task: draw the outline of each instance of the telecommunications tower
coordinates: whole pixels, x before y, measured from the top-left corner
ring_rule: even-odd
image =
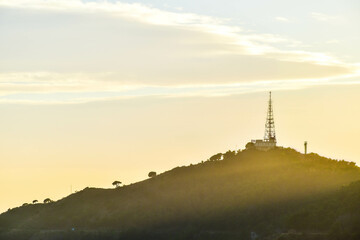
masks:
[[[271,95],[271,91],[269,94],[268,108],[265,126],[265,134],[264,139],[260,139],[254,140],[251,141],[255,148],[259,150],[266,151],[272,149],[276,147],[276,143],[275,127],[274,120],[273,107]]]
[[[271,92],[269,92],[269,98],[268,105],[267,116],[265,126],[265,131],[264,140],[267,141],[272,141],[276,142],[275,127],[274,120],[273,107],[272,103]]]

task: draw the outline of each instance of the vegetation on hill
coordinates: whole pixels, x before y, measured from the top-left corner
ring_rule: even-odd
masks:
[[[349,184],[360,179],[360,170],[354,163],[329,159],[312,153],[305,156],[292,149],[277,148],[267,152],[263,152],[252,149],[215,155],[205,162],[185,167],[178,167],[162,174],[156,175],[145,181],[115,189],[103,189],[87,188],[58,201],[45,204],[28,205],[13,209],[0,215],[0,230],[7,239],[31,236],[35,239],[51,239],[41,238],[41,234],[58,234],[72,236],[76,239],[170,239],[232,239],[236,238],[249,239],[251,234],[262,239],[295,239],[301,234],[309,234],[309,239],[319,239],[330,236],[335,239],[347,235],[349,238],[359,236],[353,229],[360,219],[360,208],[356,206],[360,199],[360,183]],[[306,239],[306,235],[301,235],[302,239]]]

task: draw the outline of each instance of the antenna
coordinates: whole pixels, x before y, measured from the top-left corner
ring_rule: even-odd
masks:
[[[264,140],[267,141],[272,141],[276,142],[275,128],[273,112],[272,100],[271,95],[271,90],[269,93],[269,101],[268,106],[267,117],[265,127],[265,133]]]

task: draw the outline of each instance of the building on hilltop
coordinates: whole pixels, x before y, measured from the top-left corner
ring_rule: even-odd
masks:
[[[275,128],[273,110],[272,100],[271,96],[271,92],[269,92],[269,98],[267,116],[265,126],[265,134],[264,139],[252,140],[251,142],[254,147],[259,150],[266,151],[268,150],[276,147],[276,139]]]

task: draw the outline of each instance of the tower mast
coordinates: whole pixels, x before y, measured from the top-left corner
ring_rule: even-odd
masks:
[[[269,101],[268,106],[267,117],[265,125],[265,133],[264,140],[267,141],[271,141],[276,142],[275,128],[273,110],[271,95],[271,92],[269,92]]]

